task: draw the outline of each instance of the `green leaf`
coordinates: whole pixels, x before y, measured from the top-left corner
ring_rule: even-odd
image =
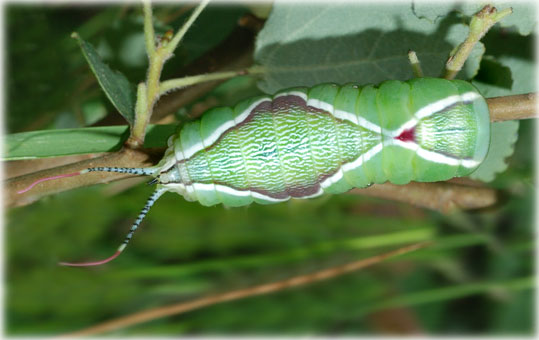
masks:
[[[494,28],[483,38],[486,48],[486,55],[490,56],[485,63],[481,63],[481,73],[474,79],[473,83],[481,92],[486,97],[490,97],[507,95],[528,93],[536,91],[536,83],[534,75],[536,66],[535,57],[534,36],[522,36],[516,32],[508,30],[502,30],[498,28]],[[499,81],[492,81],[492,78],[500,78],[500,72],[505,73],[504,67],[510,69],[512,81],[511,87],[501,86]],[[495,75],[489,74],[487,77],[486,73],[495,73]],[[498,65],[493,64],[494,60]]]
[[[519,121],[507,121],[501,122],[491,123],[491,143],[486,158],[476,171],[475,171],[468,177],[487,182],[494,180],[496,174],[505,171],[507,168],[506,158],[512,155],[514,151],[514,146],[518,138],[518,133]]]
[[[515,26],[521,35],[530,35],[534,30],[537,26],[536,3],[532,1],[533,2],[524,2],[526,1],[509,3],[500,1],[494,1],[493,4],[498,8],[502,9],[506,6],[510,5],[513,9],[513,13],[509,16],[503,19],[500,23],[501,27],[508,27]]]
[[[472,82],[485,97],[491,97],[536,92],[535,71],[534,36],[521,37],[518,33],[505,30],[493,29],[483,39],[487,48],[486,54],[490,55],[482,60],[480,72]],[[519,121],[514,121],[491,123],[491,144],[485,161],[470,177],[476,179],[487,181],[493,180],[496,173],[503,172],[507,167],[506,159],[513,154],[515,144],[518,134]]]
[[[301,4],[292,4],[284,2],[276,2],[270,17],[257,38],[255,56],[256,61],[269,69],[264,79],[259,85],[265,92],[274,92],[280,89],[293,86],[310,86],[324,82],[347,83],[377,83],[389,79],[405,80],[413,76],[407,55],[409,49],[416,51],[426,76],[439,76],[442,72],[450,51],[465,39],[468,28],[456,14],[446,11],[444,16],[435,21],[420,18],[415,14],[411,3],[382,4],[366,3],[337,3],[317,4],[307,7]],[[459,77],[469,79],[477,72],[484,47],[478,43]]]
[[[50,130],[36,131],[7,135],[4,139],[4,145],[6,146],[7,154],[3,160],[11,160],[32,159],[80,154],[106,152],[110,152],[119,150],[128,136],[128,126],[110,126],[108,127],[98,127],[71,129]],[[177,125],[149,125],[145,140],[144,147],[149,148],[165,148],[168,137],[174,133]]]
[[[109,66],[103,63],[97,52],[91,44],[83,40],[75,31],[71,36],[77,40],[86,59],[97,79],[100,85],[109,99],[118,111],[127,121],[132,126],[134,122],[134,115],[135,97],[133,87],[124,75],[117,71],[113,71]]]
[[[492,56],[485,56],[481,62],[481,67],[478,73],[474,79],[474,82],[479,82],[483,84],[477,86],[479,86],[482,90],[482,94],[487,92],[491,94],[496,91],[494,88],[499,88],[499,94],[509,94],[513,85],[513,81],[511,71],[509,67],[503,65]],[[486,89],[490,87],[490,90]]]

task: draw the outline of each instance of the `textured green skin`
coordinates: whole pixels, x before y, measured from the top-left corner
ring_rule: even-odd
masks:
[[[331,112],[291,104],[298,96],[272,102],[280,106],[271,110],[265,109],[250,115],[250,119],[221,133],[217,141],[196,152],[185,161],[179,155],[211,136],[221,125],[236,119],[252,104],[263,98],[271,100],[276,97],[260,97],[244,101],[232,108],[216,108],[209,111],[198,121],[186,124],[173,139],[162,163],[161,184],[183,195],[187,200],[197,200],[204,205],[224,204],[230,206],[240,206],[254,202],[266,204],[294,197],[298,198],[314,196],[321,183],[344,165],[362,157],[377,144],[394,139],[388,132],[397,129],[410,120],[419,109],[437,100],[477,90],[465,81],[431,78],[418,78],[406,82],[388,81],[376,86],[361,87],[351,84],[340,87],[332,84],[324,84],[309,88],[295,88],[284,92],[303,92],[309,99],[313,98],[332,105],[333,109],[352,113],[382,128],[379,134],[349,121],[335,117]],[[469,104],[454,106],[447,110],[421,119],[415,128],[416,142],[424,149],[456,158],[473,159],[481,163],[488,149],[490,134],[489,112],[486,103],[482,97]],[[354,187],[365,187],[373,183],[390,182],[403,185],[413,180],[426,182],[447,180],[453,177],[469,175],[475,168],[439,163],[418,156],[416,151],[396,145],[384,145],[379,153],[355,168],[348,169],[341,178],[323,188],[326,193],[342,193]],[[197,183],[209,185],[215,184],[234,190],[192,190],[188,193],[171,186],[171,182],[182,183],[188,186]],[[237,195],[250,190],[256,194]]]

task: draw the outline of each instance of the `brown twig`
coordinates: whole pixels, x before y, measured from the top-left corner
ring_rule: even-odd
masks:
[[[107,153],[96,153],[92,154],[73,155],[47,158],[21,160],[4,162],[4,178],[10,179],[24,175],[35,173],[35,172],[82,161],[104,156]]]
[[[402,202],[429,209],[438,211],[442,213],[448,213],[455,209],[472,209],[483,208],[491,205],[496,202],[496,191],[492,188],[468,186],[444,182],[426,183],[412,182],[406,185],[397,185],[389,183],[371,185],[371,187],[360,189],[352,189],[349,193],[369,196]]]
[[[22,194],[18,194],[17,192],[27,187],[32,183],[39,179],[46,177],[75,172],[91,167],[108,166],[114,165],[120,167],[140,167],[153,165],[155,161],[148,150],[144,151],[128,149],[124,149],[116,153],[111,153],[100,157],[60,166],[50,169],[43,170],[5,180],[4,191],[5,206],[10,207],[21,206],[29,204],[45,196],[72,189],[99,183],[106,183],[118,179],[128,177],[133,175],[122,174],[94,172],[79,176],[50,181],[41,183],[31,190]]]
[[[492,122],[512,120],[523,119],[536,118],[538,117],[537,110],[537,93],[530,93],[526,94],[489,98],[487,100],[490,113],[490,118]]]
[[[398,256],[420,249],[432,244],[432,242],[422,242],[407,246],[379,255],[323,270],[314,273],[298,276],[285,280],[256,286],[207,297],[200,298],[195,300],[147,310],[112,320],[75,332],[63,335],[62,337],[74,337],[95,335],[120,329],[168,316],[176,315],[216,304],[250,297],[272,293],[293,287],[302,286],[329,279],[342,275],[353,272],[391,258]]]

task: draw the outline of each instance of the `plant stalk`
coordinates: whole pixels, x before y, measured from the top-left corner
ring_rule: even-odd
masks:
[[[198,75],[185,77],[181,78],[173,79],[162,82],[159,89],[160,95],[162,95],[170,91],[175,90],[181,89],[192,85],[210,81],[226,79],[241,75],[248,75],[261,74],[265,72],[265,67],[256,65],[249,68],[243,70],[235,71],[228,71],[205,74]]]
[[[469,33],[465,41],[458,46],[451,54],[446,64],[444,79],[454,79],[455,77],[462,68],[466,60],[467,60],[475,45],[488,31],[492,26],[508,15],[512,14],[512,8],[508,8],[499,12],[498,12],[496,8],[490,5],[486,5],[477,13],[472,18],[469,27]]]
[[[537,93],[530,93],[526,94],[517,95],[488,98],[487,103],[489,108],[491,120],[493,122],[534,118],[538,118],[537,107]]]

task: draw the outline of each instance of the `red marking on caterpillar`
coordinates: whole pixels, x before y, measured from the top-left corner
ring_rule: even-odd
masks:
[[[394,138],[405,142],[414,142],[415,140],[415,128],[412,128],[402,131],[400,135]]]

